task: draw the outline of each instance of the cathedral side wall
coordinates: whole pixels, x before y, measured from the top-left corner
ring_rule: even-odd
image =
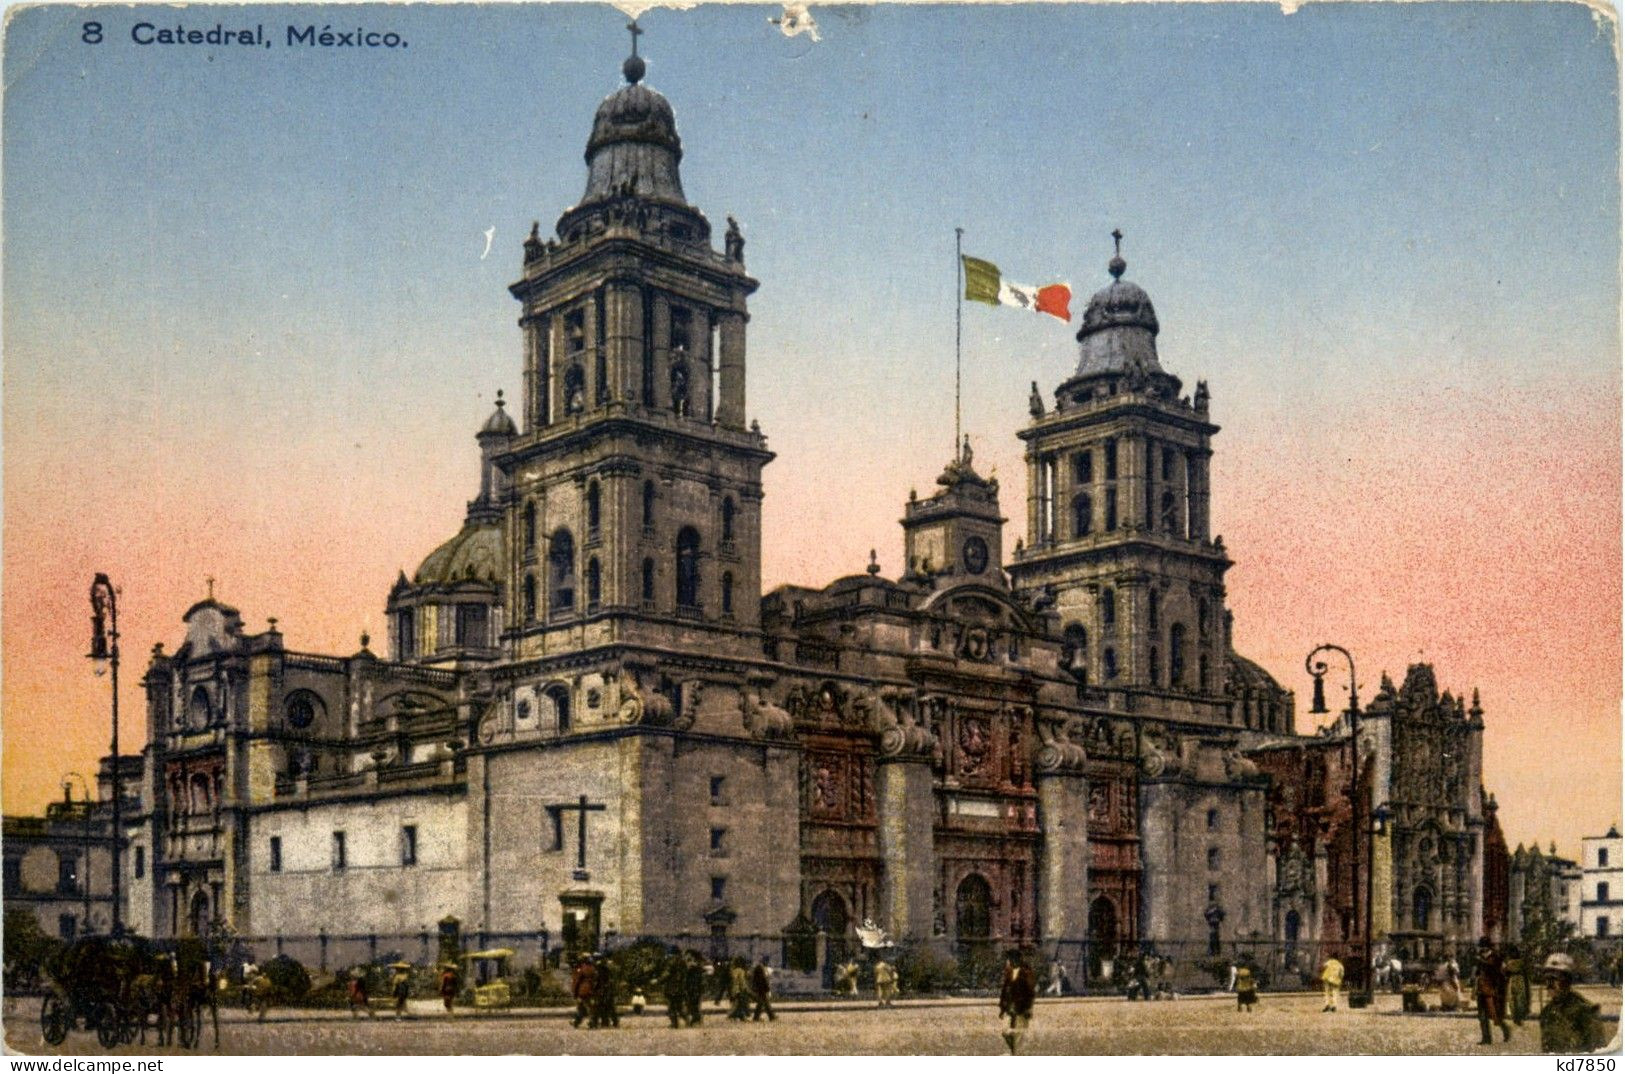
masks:
[[[776,745],[689,740],[679,737],[645,738],[641,755],[644,802],[644,931],[651,934],[707,933],[707,915],[726,910],[735,916],[728,928],[732,934],[778,934],[795,918],[800,903],[799,751]]]
[[[1223,910],[1218,929],[1221,941],[1271,934],[1269,868],[1264,829],[1264,794],[1261,788],[1167,781],[1142,785],[1143,936],[1150,940],[1171,939],[1191,940],[1209,937],[1211,909]]]
[[[469,875],[466,865],[467,800],[440,796],[404,795],[303,806],[254,814],[249,823],[252,906],[251,927],[256,934],[418,933],[447,915],[463,912]],[[404,827],[416,826],[416,865],[403,865]],[[281,839],[281,869],[272,871],[271,838]],[[344,832],[344,865],[337,868],[334,832]]]

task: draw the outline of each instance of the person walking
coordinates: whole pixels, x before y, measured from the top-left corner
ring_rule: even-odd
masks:
[[[375,1012],[371,1009],[366,969],[359,967],[352,971],[348,985],[348,1000],[350,1012],[353,1018],[360,1012],[364,1012],[370,1017],[375,1017]]]
[[[1017,1053],[1022,1038],[1030,1025],[1037,989],[1033,972],[1016,952],[1006,955],[1001,981],[999,1012],[1001,1018],[1009,1018],[1009,1027],[1002,1034],[1012,1056]]]
[[[1237,1009],[1250,1012],[1257,1001],[1257,984],[1250,965],[1242,964],[1235,968],[1235,988],[1237,999]]]
[[[680,1028],[686,1016],[687,960],[674,946],[668,954],[661,980],[662,989],[665,995],[668,1016],[671,1028]]]
[[[448,1016],[453,1015],[455,999],[460,989],[460,977],[455,966],[449,963],[442,963],[438,981],[439,993],[443,1001],[445,1011]]]
[[[875,982],[877,998],[877,1006],[883,1008],[892,1008],[897,989],[898,976],[896,969],[886,961],[882,960],[875,965]]]
[[[1324,1012],[1332,1012],[1336,1010],[1337,995],[1344,981],[1344,965],[1333,955],[1328,957],[1322,968],[1321,977],[1325,1000]]]
[[[1514,1025],[1521,1027],[1530,1014],[1530,989],[1528,969],[1525,961],[1517,945],[1509,944],[1506,949],[1506,955],[1504,968],[1507,980],[1507,1006]]]
[[[581,954],[577,960],[571,979],[571,993],[576,1003],[576,1012],[571,1024],[578,1029],[585,1020],[589,1029],[597,1027],[594,1006],[594,996],[596,969],[589,957]]]
[[[735,956],[728,969],[729,988],[732,1005],[729,1015],[730,1020],[745,1021],[749,1017],[751,995],[750,976],[743,958]]]
[[[836,987],[838,992],[843,992],[847,995],[855,998],[858,994],[860,969],[856,959],[850,959],[836,968]]]
[[[612,959],[607,954],[597,956],[594,962],[593,1019],[597,1026],[602,1028],[619,1027],[617,984]]]
[[[1585,1000],[1572,988],[1575,971],[1572,956],[1554,951],[1542,966],[1550,996],[1540,1013],[1541,1049],[1543,1053],[1588,1053],[1599,1049],[1608,1043],[1608,1033],[1601,1019],[1598,1005]]]
[[[1501,1028],[1503,1041],[1510,1041],[1511,1029],[1506,1017],[1506,1000],[1507,984],[1503,958],[1488,937],[1484,935],[1479,942],[1475,980],[1476,1007],[1481,1031],[1480,1045],[1492,1045],[1490,1027],[1493,1023]]]
[[[1058,997],[1064,994],[1067,983],[1067,977],[1064,966],[1058,958],[1051,962],[1048,972],[1048,980],[1045,990],[1045,995]]]
[[[391,979],[391,991],[394,1002],[394,1014],[397,1019],[404,1017],[411,988],[411,966],[403,964],[397,964],[393,967],[395,971]]]
[[[702,1007],[707,977],[711,974],[712,968],[707,960],[697,951],[691,949],[688,953],[685,971],[684,1003],[685,1015],[690,1025],[700,1025],[703,1019]]]
[[[750,986],[755,1005],[751,1021],[758,1021],[765,1012],[770,1022],[777,1019],[771,1005],[771,989],[770,970],[764,955],[756,964],[750,973]]]
[[[1439,1011],[1452,1012],[1459,1010],[1461,1005],[1461,984],[1457,967],[1454,961],[1447,961],[1440,966],[1439,994],[1440,996]]]

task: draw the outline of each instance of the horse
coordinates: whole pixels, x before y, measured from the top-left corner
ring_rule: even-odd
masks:
[[[159,1047],[171,1043],[176,1022],[175,1015],[176,995],[174,965],[170,959],[159,959],[149,972],[140,974],[132,979],[129,986],[129,1006],[139,1020],[141,1045],[145,1045],[149,1019],[155,1029]]]

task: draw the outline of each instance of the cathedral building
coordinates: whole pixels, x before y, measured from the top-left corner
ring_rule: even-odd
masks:
[[[924,495],[904,503],[902,576],[869,570],[817,587],[761,588],[763,471],[774,457],[747,406],[747,305],[756,290],[733,219],[721,236],[683,193],[675,114],[634,55],[590,126],[585,193],[545,237],[533,226],[516,283],[524,390],[511,410],[503,398],[477,434],[479,481],[460,530],[387,593],[388,635],[345,656],[297,653],[211,596],[185,613],[186,638],[172,654],[156,647],[146,677],[149,744],[133,841],[151,867],[126,881],[135,927],[162,936],[222,924],[248,937],[313,931],[312,906],[329,933],[409,935],[446,916],[484,934],[545,930],[579,949],[607,936],[774,935],[812,927],[840,940],[869,918],[903,941],[1063,943],[1110,954],[1144,942],[1201,944],[1322,936],[1336,858],[1313,817],[1336,809],[1341,777],[1322,737],[1295,736],[1293,694],[1233,650],[1224,579],[1232,560],[1209,526],[1214,425],[1206,383],[1189,395],[1157,358],[1157,314],[1119,255],[1083,315],[1077,368],[1046,399],[1034,384],[1027,427],[1027,513],[1009,550],[996,482],[979,474],[967,442]],[[1372,793],[1396,811],[1391,872],[1461,928],[1474,919],[1475,811],[1433,799],[1477,800],[1476,712],[1429,691],[1428,682],[1379,697],[1367,722],[1379,752],[1416,726],[1431,748],[1450,745],[1439,774],[1395,766]]]

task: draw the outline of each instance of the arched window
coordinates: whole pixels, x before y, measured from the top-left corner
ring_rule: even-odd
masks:
[[[1152,685],[1158,685],[1161,676],[1159,652],[1156,646],[1152,646],[1149,651],[1149,679]]]
[[[549,545],[549,567],[550,575],[549,614],[573,609],[575,602],[576,579],[575,574],[575,552],[573,538],[567,529],[562,528],[554,532]]]
[[[733,615],[733,576],[731,572],[724,572],[721,579],[721,598],[723,614],[729,616]]]
[[[676,541],[676,571],[677,603],[679,610],[698,611],[700,586],[699,565],[699,551],[700,539],[698,531],[691,527],[684,527],[679,531]]]
[[[543,695],[551,704],[554,711],[556,730],[562,734],[570,729],[571,715],[570,694],[565,686],[555,683],[544,690]]]
[[[586,500],[587,529],[589,540],[596,538],[599,534],[601,518],[601,497],[599,484],[595,480],[587,485]]]
[[[1160,594],[1156,589],[1152,588],[1148,594],[1148,607],[1149,629],[1156,632],[1159,628]]]
[[[598,559],[594,557],[589,560],[586,571],[587,604],[589,610],[595,610],[599,607],[601,598],[601,573]]]
[[[1164,532],[1172,534],[1177,532],[1177,521],[1176,498],[1172,490],[1167,490],[1162,493],[1160,507],[1161,521]]]
[[[679,416],[687,416],[690,411],[689,386],[689,374],[686,362],[678,362],[672,365],[670,375],[671,404],[673,413]]]
[[[535,502],[531,501],[526,504],[523,515],[523,552],[526,559],[534,557],[536,551],[537,529],[537,514]]]
[[[1088,655],[1088,635],[1086,630],[1081,624],[1073,623],[1067,626],[1063,632],[1062,667],[1082,681],[1087,681]]]
[[[1108,588],[1101,591],[1100,600],[1100,611],[1102,627],[1109,631],[1115,624],[1116,618],[1115,595],[1112,589]]]
[[[724,497],[721,510],[722,541],[731,544],[734,540],[734,525],[736,509],[732,497]]]
[[[1176,622],[1170,629],[1169,642],[1169,655],[1170,687],[1184,687],[1183,677],[1185,668],[1185,626]]]
[[[567,369],[564,380],[565,409],[566,415],[574,415],[583,412],[585,408],[585,375],[582,366],[578,364],[573,364]]]
[[[537,591],[535,575],[527,574],[523,582],[523,614],[526,622],[534,622],[537,616]]]
[[[202,730],[209,726],[212,716],[212,711],[209,693],[206,687],[199,685],[192,690],[188,707],[188,727],[193,730]]]
[[[1199,655],[1198,662],[1198,689],[1205,692],[1209,689],[1210,679],[1210,667],[1208,654],[1204,653]]]
[[[1075,495],[1072,503],[1073,519],[1073,535],[1080,538],[1089,534],[1092,530],[1093,512],[1093,505],[1091,496],[1087,492]]]
[[[641,599],[645,606],[652,607],[655,600],[655,561],[651,558],[645,558],[642,563],[642,578]]]
[[[1108,485],[1104,494],[1104,507],[1105,515],[1104,528],[1108,531],[1115,531],[1118,525],[1117,494],[1115,485]]]
[[[190,779],[189,784],[190,807],[192,812],[196,813],[207,812],[211,807],[210,781],[204,773],[194,773]]]
[[[1198,602],[1198,611],[1197,624],[1199,637],[1205,638],[1208,634],[1209,606],[1208,601],[1204,598]]]
[[[1431,918],[1432,892],[1426,886],[1419,886],[1413,892],[1413,927],[1419,931],[1426,931],[1430,930]]]
[[[396,638],[397,660],[404,661],[414,658],[417,654],[415,609],[407,608],[396,612]]]
[[[1220,866],[1220,850],[1216,847],[1210,847],[1207,851],[1207,868],[1210,870],[1217,870]]]
[[[645,481],[642,490],[642,527],[645,533],[653,533],[655,526],[656,492],[654,481]]]
[[[1118,674],[1118,669],[1115,649],[1108,648],[1103,651],[1103,675],[1106,681],[1114,681]]]

